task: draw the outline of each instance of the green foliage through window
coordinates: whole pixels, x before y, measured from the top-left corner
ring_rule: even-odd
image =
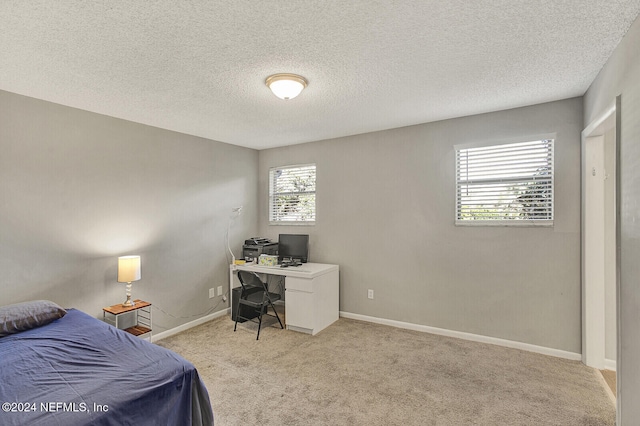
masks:
[[[524,222],[552,225],[554,216],[553,205],[554,172],[553,167],[553,138],[533,141],[468,148],[456,148],[456,177],[457,187],[456,210],[456,223],[462,223],[474,221],[511,223]]]
[[[271,169],[269,175],[270,187],[269,194],[270,222],[315,222],[316,167],[314,163],[309,165],[294,166],[275,168]]]

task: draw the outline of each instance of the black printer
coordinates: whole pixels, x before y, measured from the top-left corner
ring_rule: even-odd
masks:
[[[248,262],[258,259],[261,254],[274,255],[278,254],[278,242],[271,242],[269,239],[260,237],[254,237],[246,240],[243,246],[243,258]]]

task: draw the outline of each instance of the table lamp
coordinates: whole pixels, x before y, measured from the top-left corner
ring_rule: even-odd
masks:
[[[132,301],[131,296],[132,282],[141,279],[141,265],[140,256],[133,256],[122,256],[118,258],[118,275],[117,279],[119,283],[126,283],[126,301],[121,305],[127,307],[133,306],[136,304]]]

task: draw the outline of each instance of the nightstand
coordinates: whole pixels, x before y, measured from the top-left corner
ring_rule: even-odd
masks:
[[[136,298],[134,306],[122,306],[122,304],[118,304],[103,308],[103,320],[112,325],[129,333],[144,339],[151,341],[152,331],[152,304]]]

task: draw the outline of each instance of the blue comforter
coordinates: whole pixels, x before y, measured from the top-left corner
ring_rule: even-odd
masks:
[[[0,425],[213,425],[213,418],[208,393],[193,365],[173,352],[128,334],[75,309],[69,309],[67,315],[45,326],[0,338]]]

